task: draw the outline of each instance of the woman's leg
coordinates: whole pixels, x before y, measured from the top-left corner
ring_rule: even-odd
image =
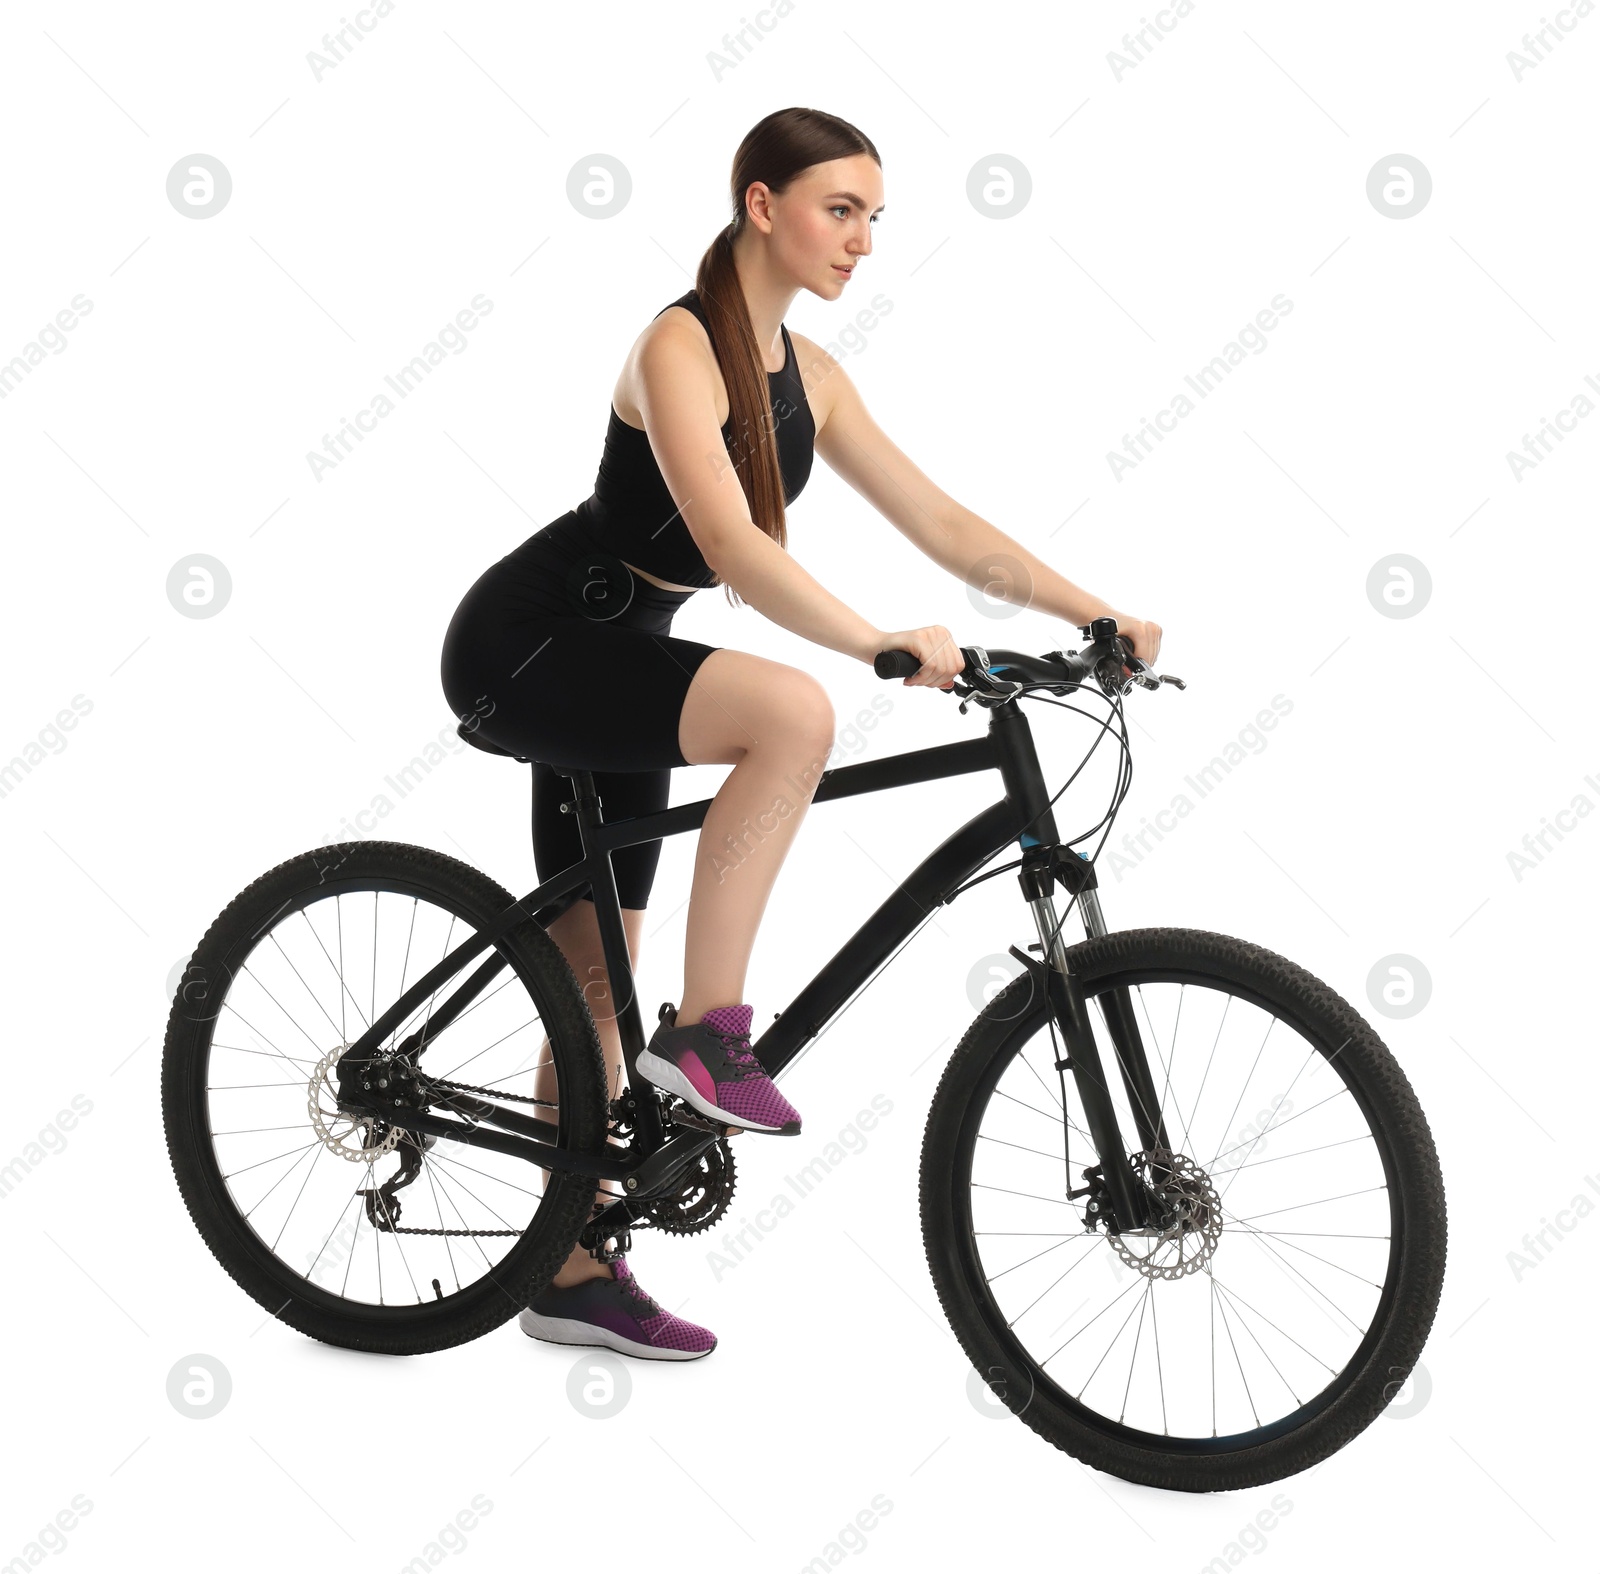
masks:
[[[710,1008],[743,1002],[746,973],[755,935],[773,885],[834,746],[835,717],[826,689],[806,672],[741,651],[717,648],[701,662],[688,689],[680,718],[679,748],[689,764],[728,763],[734,767],[715,796],[702,827],[696,855],[687,924],[683,999],[676,1018],[680,1024],[694,1023]]]
[[[606,1060],[608,1098],[618,1096],[622,1072],[622,1050],[593,901],[580,899],[547,926],[547,932],[565,955],[589,1007]],[[608,1268],[592,1257],[586,1249],[577,1244],[550,1283],[559,1288],[593,1277],[613,1277]],[[540,1064],[535,1076],[534,1096],[545,1100],[558,1097],[547,1037],[540,1051]],[[621,909],[631,966],[636,972],[644,909]],[[619,1194],[614,1182],[599,1181],[596,1200]],[[540,1169],[546,1185],[550,1172]]]

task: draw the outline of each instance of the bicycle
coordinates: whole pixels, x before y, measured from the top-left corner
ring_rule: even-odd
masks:
[[[996,768],[1005,794],[944,838],[753,1041],[754,1053],[777,1078],[943,906],[978,883],[1014,869],[1039,933],[960,1039],[933,1096],[920,1155],[920,1222],[930,1274],[952,1331],[995,1396],[1046,1440],[1097,1468],[1146,1485],[1197,1492],[1255,1485],[1306,1469],[1348,1443],[1396,1396],[1426,1341],[1441,1291],[1446,1245],[1443,1183],[1428,1125],[1404,1073],[1372,1028],[1324,982],[1244,940],[1181,927],[1107,931],[1092,858],[1072,845],[1111,825],[1132,778],[1123,696],[1183,680],[1152,673],[1107,617],[1081,630],[1085,649],[1039,656],[972,646],[950,693],[989,711],[986,735],[824,771],[813,803]],[[163,1058],[163,1116],[176,1179],[200,1234],[240,1286],[288,1326],[335,1345],[405,1355],[443,1349],[500,1327],[546,1284],[577,1243],[612,1261],[641,1227],[682,1235],[707,1231],[726,1211],[736,1183],[731,1134],[636,1077],[643,1030],[609,855],[619,847],[698,829],[711,799],[607,823],[588,771],[572,770],[583,858],[520,899],[458,859],[407,844],[360,840],[306,852],[261,876],[220,913],[190,959],[172,1007]],[[619,1030],[626,1083],[611,1091],[585,994],[540,918],[570,890],[592,890]],[[1023,697],[1098,720],[1094,742],[1062,788],[1047,796]],[[1062,841],[1053,807],[1108,736],[1120,745],[1112,805],[1088,833]],[[917,657],[888,650],[874,664],[885,679],[915,672]],[[503,757],[474,716],[458,719],[463,739]],[[553,1097],[526,1091],[540,1066],[556,1079]],[[1076,907],[1086,938],[1067,946],[1060,931]],[[615,1202],[590,1205],[600,1179],[621,1186]],[[1098,717],[1051,694],[1107,702]],[[1014,840],[1018,858],[982,872]]]

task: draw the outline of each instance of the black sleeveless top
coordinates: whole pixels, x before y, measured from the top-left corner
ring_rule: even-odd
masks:
[[[634,567],[676,585],[706,588],[714,578],[674,501],[656,461],[646,431],[625,423],[612,406],[601,460],[592,495],[572,512],[578,524],[606,551]],[[786,358],[780,372],[767,374],[786,506],[804,489],[812,466],[815,429],[793,345],[786,326],[781,326]],[[669,304],[688,308],[706,326],[706,316],[695,289]],[[733,416],[721,427],[725,444],[733,454]]]

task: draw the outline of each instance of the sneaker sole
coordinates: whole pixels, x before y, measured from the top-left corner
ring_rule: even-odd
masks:
[[[648,1359],[682,1361],[702,1358],[716,1348],[715,1343],[705,1351],[688,1351],[654,1346],[635,1341],[613,1331],[581,1320],[549,1317],[524,1309],[519,1315],[519,1325],[525,1334],[542,1341],[571,1346],[589,1346],[609,1348],[617,1352]]]
[[[653,1054],[648,1048],[641,1052],[636,1063],[638,1071],[658,1088],[676,1095],[700,1114],[748,1130],[767,1134],[798,1135],[802,1129],[799,1119],[779,1127],[760,1124],[717,1106],[703,1096],[676,1065]]]

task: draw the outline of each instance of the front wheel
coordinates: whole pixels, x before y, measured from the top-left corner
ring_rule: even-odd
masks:
[[[1097,1468],[1142,1484],[1191,1492],[1249,1487],[1298,1473],[1330,1455],[1369,1425],[1404,1384],[1426,1340],[1441,1292],[1447,1242],[1443,1183],[1429,1127],[1405,1074],[1365,1020],[1327,985],[1287,960],[1241,940],[1189,929],[1149,928],[1108,934],[1067,948],[1068,965],[1081,987],[1125,1136],[1138,1129],[1127,1103],[1110,1026],[1136,1022],[1157,1095],[1167,1147],[1117,1156],[1156,1196],[1156,1217],[1139,1232],[1104,1229],[1103,1169],[1048,1005],[1030,970],[997,993],[963,1037],[934,1096],[922,1149],[920,1195],[926,1259],[947,1317],[973,1364],[1007,1406],[1046,1440]]]

